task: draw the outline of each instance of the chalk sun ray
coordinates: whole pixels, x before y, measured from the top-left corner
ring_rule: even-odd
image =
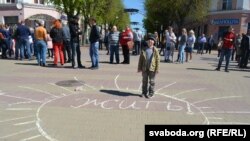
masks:
[[[38,89],[30,87],[22,86],[18,86],[21,88],[32,90],[38,92],[52,96],[54,98],[58,98],[59,96],[54,95],[49,92]]]
[[[205,90],[205,88],[198,88],[200,89],[195,89],[183,91],[173,95],[174,97],[184,94],[197,91]]]
[[[14,133],[0,137],[0,139],[4,139],[14,136],[25,133],[30,132],[38,129],[36,128],[32,128],[28,129]]]
[[[178,82],[175,82],[171,83],[167,85],[163,86],[165,87],[159,88],[157,91],[156,89],[156,93],[157,93],[162,90],[171,86],[177,83]]]
[[[204,103],[208,101],[218,100],[225,99],[236,98],[240,98],[243,96],[228,96],[224,97],[219,97],[207,99],[202,100],[191,103],[194,104],[194,105],[200,103]]]

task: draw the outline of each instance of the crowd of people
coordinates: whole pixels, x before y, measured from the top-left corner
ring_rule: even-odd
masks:
[[[72,68],[85,68],[81,61],[80,36],[82,33],[79,26],[79,16],[74,16],[69,20],[69,24],[60,20],[55,20],[51,29],[46,29],[44,26],[44,21],[40,20],[36,21],[36,26],[34,29],[26,26],[24,21],[22,21],[14,28],[0,24],[0,45],[2,54],[2,58],[11,58],[12,54],[14,54],[14,58],[18,60],[26,59],[31,60],[32,56],[36,57],[39,66],[46,66],[47,53],[49,57],[54,58],[53,66],[59,66],[58,64],[59,60],[62,67],[66,63],[71,63]],[[177,62],[181,64],[192,61],[195,45],[197,48],[196,54],[202,54],[207,53],[211,54],[211,50],[214,48],[218,48],[218,56],[219,62],[216,70],[220,70],[221,64],[225,56],[226,64],[225,72],[228,72],[229,59],[234,60],[238,62],[240,68],[246,68],[248,63],[249,55],[249,31],[245,34],[235,34],[231,26],[229,30],[224,36],[220,37],[217,44],[212,34],[208,37],[202,33],[200,37],[196,37],[195,32],[192,30],[187,31],[184,27],[182,30],[180,35],[176,37],[173,27],[169,26],[162,38],[159,42],[159,37],[157,32],[150,34],[156,37],[155,46],[160,49],[159,54],[164,56],[164,61],[168,63]],[[109,60],[110,64],[114,64],[114,55],[115,57],[115,63],[130,64],[130,51],[132,50],[132,55],[140,55],[143,49],[149,45],[144,41],[148,35],[143,36],[142,32],[138,29],[132,31],[128,26],[120,32],[116,26],[106,30],[103,36],[99,25],[98,27],[96,21],[93,17],[90,21],[91,29],[89,39],[90,42],[89,53],[92,64],[90,68],[94,70],[99,68],[99,50],[102,49],[102,43],[106,46],[107,53],[110,57]],[[119,49],[120,45],[122,49],[123,62],[120,62]],[[174,57],[176,51],[179,53]],[[226,39],[230,37],[230,41]]]
[[[238,68],[247,68],[249,58],[250,50],[250,42],[249,44],[250,36],[250,30],[247,31],[247,33],[235,34],[234,30],[232,26],[230,26],[227,31],[219,39],[217,43],[213,35],[208,36],[207,38],[205,34],[201,34],[201,36],[196,38],[195,34],[193,30],[190,30],[187,34],[187,31],[184,27],[180,36],[178,38],[175,34],[172,27],[168,27],[163,36],[163,40],[159,42],[158,34],[156,31],[155,36],[158,38],[156,44],[161,49],[159,53],[163,55],[165,62],[170,63],[174,62],[174,53],[177,48],[178,54],[176,57],[176,62],[182,63],[187,62],[192,62],[192,55],[196,46],[197,50],[196,54],[202,54],[207,53],[211,54],[211,49],[217,49],[218,51],[217,59],[219,59],[218,68],[217,66],[216,70],[220,70],[221,65],[225,58],[226,63],[225,72],[229,72],[228,68],[230,60],[233,61],[235,60],[238,64]]]

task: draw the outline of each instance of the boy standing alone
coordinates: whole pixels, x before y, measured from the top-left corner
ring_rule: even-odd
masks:
[[[153,97],[154,93],[155,80],[155,76],[159,71],[160,56],[158,51],[156,47],[154,45],[156,41],[154,35],[149,35],[147,40],[147,44],[148,46],[143,50],[142,51],[139,58],[138,68],[138,72],[142,72],[142,78],[143,76],[142,83],[142,93],[141,97],[144,96],[147,98],[149,98]],[[149,82],[149,89],[148,86],[148,80]],[[149,95],[148,93],[149,90]]]

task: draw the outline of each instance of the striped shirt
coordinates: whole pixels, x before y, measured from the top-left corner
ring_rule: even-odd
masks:
[[[110,32],[109,36],[108,37],[109,44],[112,46],[116,46],[119,45],[119,38],[120,32],[116,31],[117,32]]]

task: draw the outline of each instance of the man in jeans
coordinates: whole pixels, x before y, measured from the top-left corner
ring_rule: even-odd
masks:
[[[71,63],[72,57],[71,53],[72,51],[70,43],[70,38],[71,38],[69,27],[67,24],[68,23],[63,22],[63,35],[65,36],[63,36],[64,52],[64,59],[65,61],[63,62]],[[67,52],[67,56],[66,58],[66,51]],[[68,57],[68,59],[66,59],[67,57]]]
[[[110,64],[113,64],[114,53],[115,55],[116,63],[118,64],[120,63],[119,54],[119,37],[120,33],[121,32],[117,31],[117,27],[115,26],[113,26],[112,30],[109,35],[108,37],[108,41],[110,45]]]
[[[134,48],[135,50],[134,55],[139,55],[141,51],[141,47],[142,33],[139,29],[136,29],[136,31],[134,35]]]
[[[91,20],[90,18],[90,23],[92,27],[91,26],[90,36],[89,41],[90,39],[90,54],[92,65],[90,68],[91,69],[98,69],[99,67],[99,53],[98,51],[99,47],[100,33],[98,28],[96,24],[96,21],[93,17]]]
[[[23,60],[24,58],[25,50],[27,50],[27,59],[31,60],[29,59],[31,59],[30,46],[29,40],[29,36],[31,36],[31,34],[30,29],[26,26],[24,21],[21,21],[21,24],[17,27],[16,34],[17,35],[19,44],[18,44],[20,47],[20,60]]]
[[[80,44],[80,40],[79,35],[83,33],[80,30],[78,20],[79,22],[79,18],[78,16],[74,16],[71,20],[69,24],[70,33],[71,37],[72,56],[72,66],[74,69],[78,67],[79,68],[85,68],[81,63],[81,57]],[[76,60],[78,65],[77,67],[76,62]]]
[[[224,36],[223,40],[223,44],[220,57],[219,61],[218,66],[215,70],[220,71],[221,65],[225,55],[226,60],[225,71],[225,72],[229,72],[228,69],[230,59],[234,45],[235,36],[233,27],[229,27],[228,31]]]

